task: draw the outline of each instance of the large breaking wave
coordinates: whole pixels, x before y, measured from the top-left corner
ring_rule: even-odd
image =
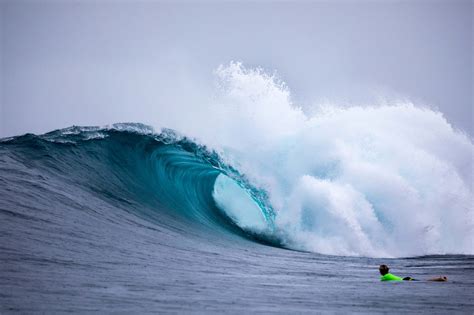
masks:
[[[377,256],[414,256],[430,254],[474,254],[473,144],[470,138],[450,125],[441,113],[406,102],[387,103],[375,106],[338,107],[331,105],[312,107],[311,114],[292,104],[286,85],[259,69],[246,69],[236,62],[216,70],[220,90],[210,103],[200,107],[199,112],[182,114],[194,116],[192,123],[174,126],[178,131],[163,129],[155,131],[150,127],[138,124],[117,124],[109,128],[87,127],[71,127],[39,136],[29,135],[3,140],[0,145],[12,157],[38,170],[44,178],[55,178],[77,185],[78,189],[86,189],[138,215],[153,218],[153,213],[141,211],[141,204],[153,204],[156,211],[165,211],[188,224],[197,224],[211,230],[232,233],[272,245],[336,255]]]
[[[38,170],[41,182],[62,183],[72,183],[79,197],[84,190],[109,203],[120,205],[118,209],[124,209],[137,215],[152,220],[158,212],[166,212],[188,224],[201,226],[213,230],[231,232],[253,239],[271,243],[271,232],[274,216],[273,210],[267,204],[265,193],[258,191],[249,184],[244,177],[231,167],[222,163],[218,155],[171,130],[164,130],[158,134],[154,133],[152,128],[141,124],[116,124],[108,128],[92,127],[72,127],[37,136],[30,134],[3,140],[0,144],[4,158],[2,171],[13,172],[8,159],[23,163],[28,169]],[[247,212],[236,209],[242,205],[249,208]],[[173,222],[158,222],[163,225],[173,227]],[[89,200],[85,199],[78,202],[87,206]],[[55,191],[62,190],[56,185],[50,185]]]

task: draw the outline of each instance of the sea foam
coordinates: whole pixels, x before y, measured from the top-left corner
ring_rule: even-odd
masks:
[[[289,88],[274,75],[269,75],[261,69],[247,69],[240,63],[233,62],[216,70],[218,88],[212,104],[203,108],[207,120],[180,128],[219,152],[222,157],[246,176],[255,186],[265,190],[276,215],[274,230],[289,247],[327,254],[395,257],[434,254],[474,254],[473,143],[467,135],[453,128],[440,112],[405,101],[395,101],[363,106],[316,105],[309,110],[304,110],[292,103]],[[240,211],[243,217],[238,218],[239,212],[234,207],[227,209],[236,222],[245,222],[243,228],[250,228],[248,209]],[[225,204],[240,204],[228,198],[241,198],[234,194],[227,194],[224,200],[218,200],[218,204],[226,210]]]

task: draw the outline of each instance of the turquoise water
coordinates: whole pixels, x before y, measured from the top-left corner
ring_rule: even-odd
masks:
[[[402,258],[380,258],[333,256],[294,250],[287,238],[287,231],[282,231],[276,223],[276,214],[266,191],[251,184],[251,180],[225,162],[219,154],[170,130],[155,134],[151,128],[137,124],[126,124],[107,129],[92,127],[73,127],[38,136],[32,134],[1,140],[0,145],[0,280],[0,311],[4,313],[15,312],[160,312],[311,312],[320,311],[343,312],[397,312],[401,309],[412,312],[443,313],[450,311],[470,313],[474,312],[474,257],[469,255],[438,255]],[[382,263],[388,264],[394,274],[422,279],[445,274],[451,280],[446,283],[425,282],[379,283],[378,265]]]

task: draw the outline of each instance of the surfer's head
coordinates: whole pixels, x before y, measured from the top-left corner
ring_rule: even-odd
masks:
[[[388,273],[389,271],[389,267],[387,265],[383,264],[379,266],[379,269],[380,273],[382,276]]]

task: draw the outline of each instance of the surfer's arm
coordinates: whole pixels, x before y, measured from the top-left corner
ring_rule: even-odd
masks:
[[[431,278],[426,281],[429,281],[444,282],[448,280],[446,276],[441,276],[439,277]]]

